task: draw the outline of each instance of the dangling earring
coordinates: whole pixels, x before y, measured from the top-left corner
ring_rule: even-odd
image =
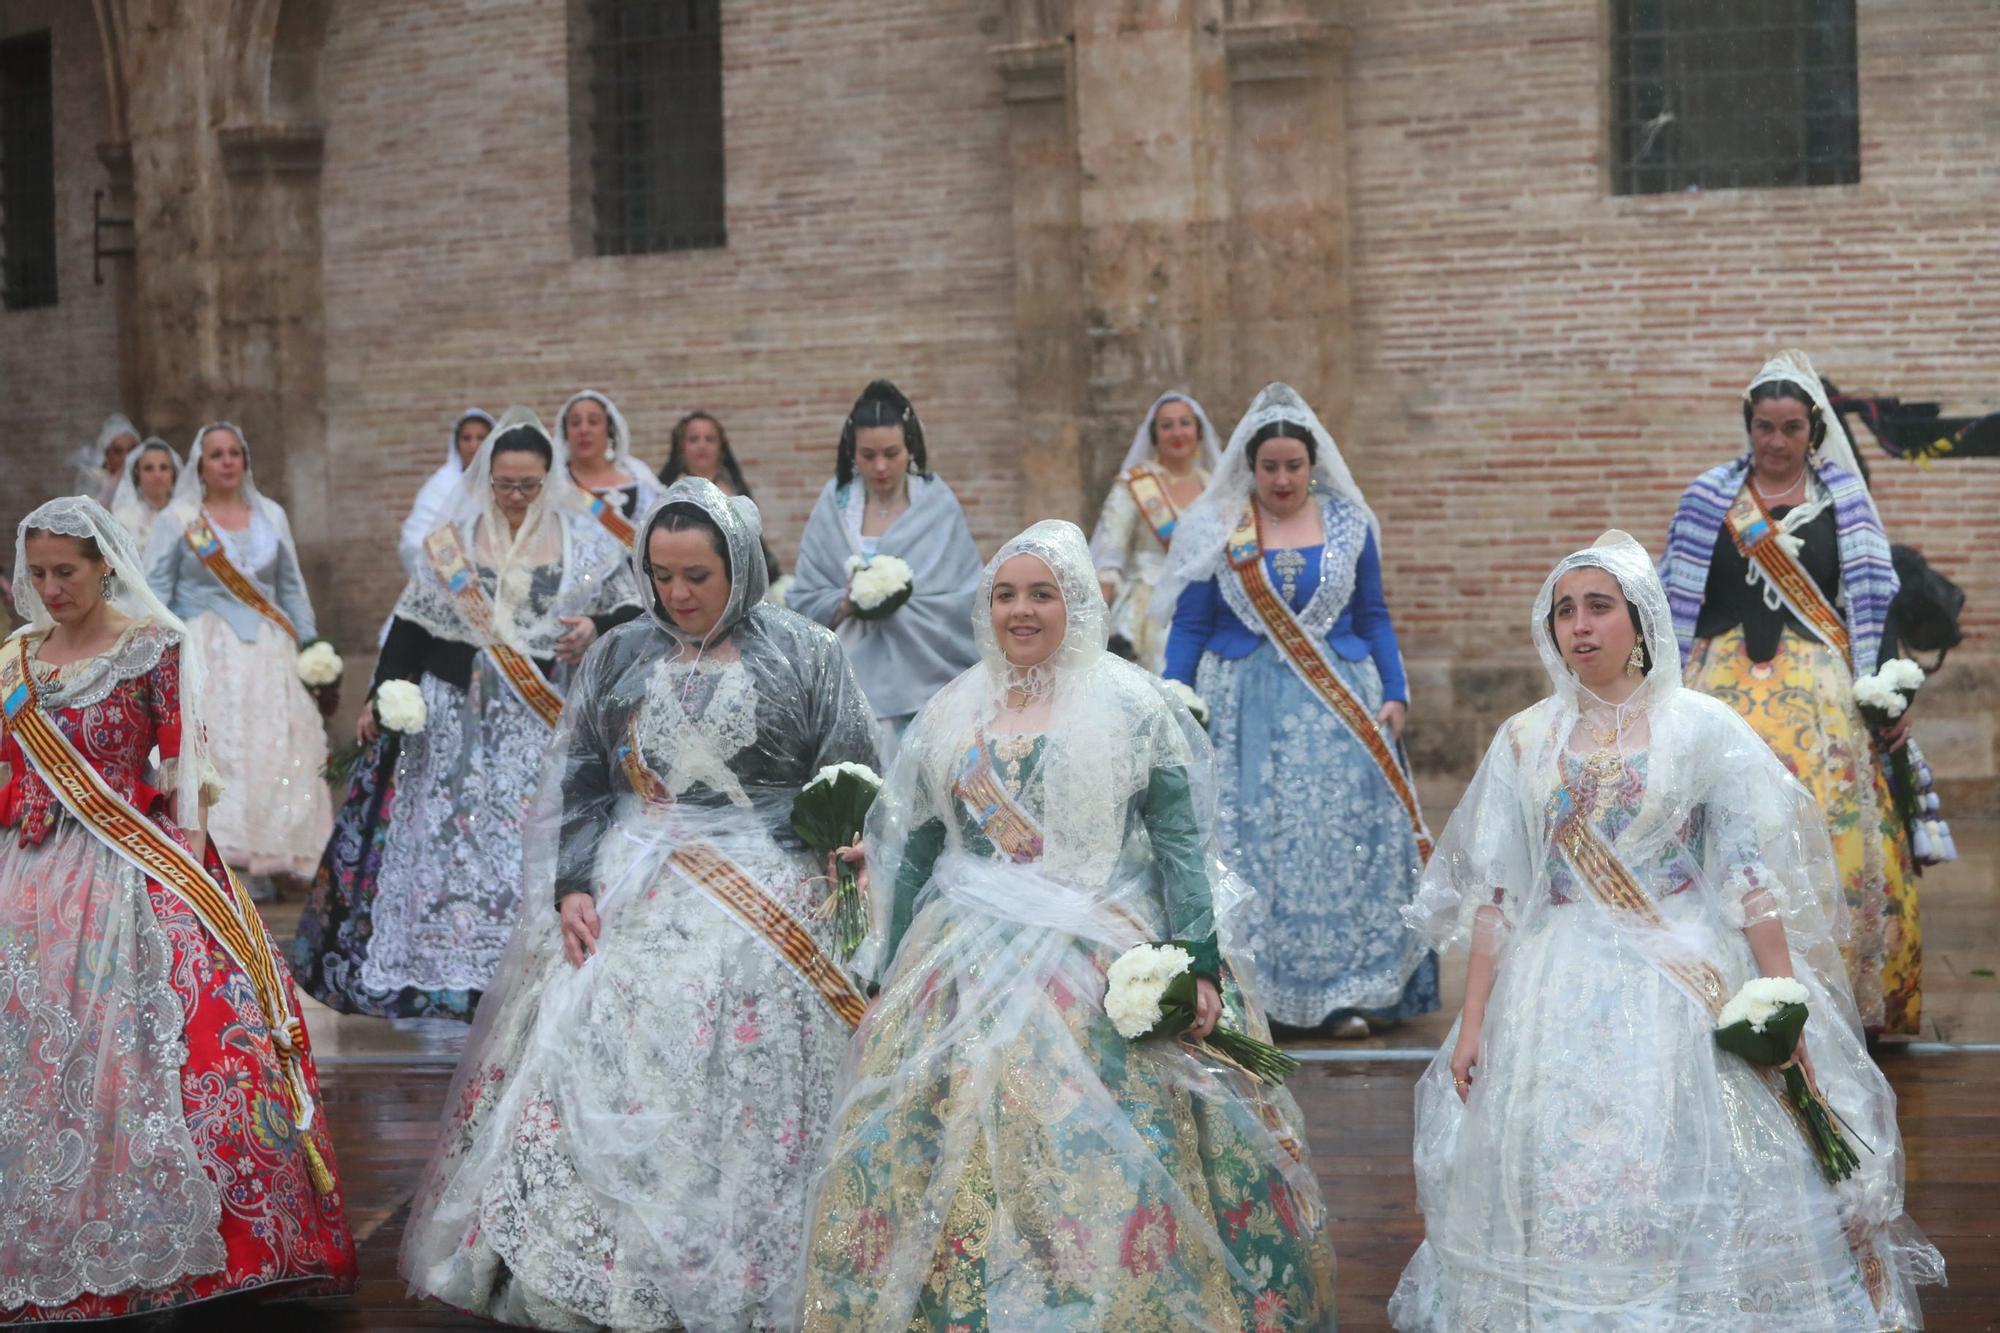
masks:
[[[1635,644],[1626,662],[1625,669],[1627,677],[1635,677],[1640,675],[1644,668],[1644,651],[1642,645]]]
[[[101,600],[108,602],[113,599],[116,589],[115,576],[108,574],[101,577],[100,591]]]

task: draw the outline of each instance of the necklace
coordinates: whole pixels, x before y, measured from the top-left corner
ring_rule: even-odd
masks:
[[[1768,504],[1790,494],[1801,486],[1806,476],[1806,469],[1802,466],[1797,475],[1783,487],[1775,491],[1768,492],[1759,483],[1753,471],[1750,479],[1752,487],[1758,497]]]
[[[1623,729],[1624,704],[1612,704],[1612,724],[1608,731],[1602,727],[1586,712],[1579,710],[1579,721],[1597,746],[1585,759],[1583,765],[1585,772],[1592,778],[1598,804],[1602,804],[1604,792],[1622,775],[1623,758],[1620,747]],[[1636,716],[1643,716],[1645,710],[1642,704],[1636,711]]]

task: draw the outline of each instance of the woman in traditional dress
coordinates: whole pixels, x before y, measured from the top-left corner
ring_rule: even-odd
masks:
[[[77,493],[97,500],[100,505],[110,508],[119,483],[125,472],[125,463],[130,451],[140,444],[140,434],[130,419],[120,412],[107,417],[93,443],[77,450],[73,456],[76,471],[75,488]]]
[[[634,558],[651,614],[612,631],[588,655],[572,688],[527,836],[524,912],[494,990],[486,998],[449,1101],[441,1145],[414,1203],[400,1263],[415,1292],[503,1321],[549,1328],[790,1329],[796,1308],[806,1179],[828,1112],[840,1054],[864,1001],[820,939],[816,909],[828,894],[822,869],[789,827],[798,790],[825,765],[876,761],[866,701],[832,634],[766,601],[755,504],[684,477],[640,524],[646,540]]]
[[[203,739],[198,645],[184,624],[150,595],[133,538],[94,500],[79,496],[45,503],[19,525],[14,598],[29,622],[0,651],[0,974],[0,1296],[0,1323],[87,1320],[158,1311],[257,1288],[275,1295],[327,1294],[351,1287],[356,1271],[308,1040],[292,988],[258,916],[200,834],[204,791],[214,791]]]
[[[941,478],[929,472],[923,429],[911,403],[892,383],[877,380],[865,389],[842,425],[834,478],[826,483],[809,516],[788,601],[790,607],[837,631],[881,725],[885,752],[892,753],[902,731],[930,695],[978,659],[970,627],[971,604],[980,576],[979,558],[956,495]],[[880,556],[895,556],[909,564],[913,577],[911,598],[883,619],[858,618],[847,592],[855,568]]]
[[[1853,682],[1896,652],[1884,643],[1884,620],[1898,587],[1887,540],[1842,425],[1805,353],[1788,350],[1766,364],[1743,395],[1748,452],[1699,476],[1686,490],[1671,525],[1661,575],[1669,593],[1688,685],[1727,702],[1762,736],[1819,802],[1833,839],[1851,924],[1850,977],[1864,1023],[1872,1033],[1913,1034],[1921,1029],[1921,941],[1910,843],[1889,794],[1885,770],[1890,746],[1907,743],[1908,714],[1885,736],[1874,738],[1853,703]]]
[[[1334,1035],[1349,1039],[1439,1007],[1436,959],[1402,928],[1399,912],[1415,889],[1429,841],[1399,747],[1408,698],[1399,646],[1383,594],[1378,526],[1328,432],[1294,389],[1275,383],[1262,390],[1236,428],[1213,483],[1178,523],[1153,614],[1172,614],[1166,675],[1193,687],[1211,708],[1208,724],[1223,775],[1218,836],[1224,860],[1260,890],[1245,926],[1261,970],[1267,1011],[1275,1021],[1307,1029],[1331,1021]]]
[[[1198,981],[1198,1040],[1226,1013],[1230,1026],[1266,1036],[1247,970],[1232,953],[1227,910],[1248,890],[1215,859],[1211,755],[1200,730],[1153,676],[1106,653],[1105,610],[1083,532],[1069,522],[1043,521],[1006,544],[986,568],[976,605],[980,662],[936,695],[912,726],[868,822],[865,853],[877,921],[861,965],[883,985],[849,1052],[825,1164],[815,1180],[804,1329],[1332,1329],[1333,1257],[1295,1103],[1198,1047],[1170,1039],[1128,1042],[1105,1015],[1106,968],[1132,946],[1172,939],[1188,944]]]
[[[654,474],[635,456],[626,419],[607,395],[595,390],[582,390],[572,395],[562,406],[556,421],[556,443],[565,451],[571,476],[584,493],[589,512],[629,549],[635,542],[634,522],[655,506],[662,491]]]
[[[389,1017],[446,1017],[468,1022],[520,916],[521,829],[560,710],[567,671],[599,635],[641,613],[627,551],[587,514],[549,437],[530,411],[519,407],[483,444],[462,478],[446,518],[423,543],[424,566],[400,597],[378,664],[370,698],[389,679],[416,683],[426,703],[424,728],[408,736],[380,729],[371,701],[358,720],[356,741],[364,747],[292,945],[293,962],[307,990],[337,1010]]]
[[[669,485],[683,476],[696,476],[710,481],[727,495],[755,498],[733,453],[728,436],[719,419],[705,411],[698,410],[681,417],[670,434],[670,453],[661,475],[662,484]],[[769,574],[774,583],[779,579],[779,566],[767,543],[762,548]]]
[[[143,553],[148,543],[154,520],[170,503],[182,469],[181,459],[171,446],[157,437],[149,437],[127,456],[124,471],[109,507],[114,516],[134,537],[137,548]]]
[[[1558,563],[1536,598],[1531,627],[1553,694],[1501,727],[1444,835],[1408,917],[1431,944],[1470,946],[1464,1012],[1417,1089],[1416,1172],[1427,1237],[1399,1284],[1390,1312],[1399,1330],[1640,1329],[1679,1333],[1860,1333],[1921,1326],[1914,1285],[1942,1279],[1942,1260],[1903,1213],[1903,1158],[1892,1090],[1868,1055],[1825,901],[1831,896],[1834,858],[1813,801],[1733,710],[1681,684],[1672,614],[1645,550],[1616,531]],[[1797,1059],[1850,1129],[1861,1165],[1842,1185],[1830,1185],[1777,1080],[1715,1043],[1721,1008],[1747,980],[1791,976],[1807,988],[1809,1016]]]
[[[1155,400],[1138,429],[1103,506],[1090,548],[1105,601],[1111,608],[1109,626],[1112,648],[1158,674],[1164,669],[1167,627],[1150,614],[1151,602],[1180,513],[1201,496],[1220,457],[1216,434],[1199,402],[1184,393],[1170,390]]]
[[[331,830],[331,802],[320,775],[328,754],[322,716],[296,671],[298,645],[316,636],[314,615],[285,511],[256,488],[247,441],[235,425],[220,421],[198,431],[169,508],[155,521],[147,547],[148,581],[158,599],[185,620],[200,644],[206,668],[206,696],[198,701],[208,726],[212,750],[225,783],[222,799],[208,814],[208,831],[227,863],[253,876],[310,874]]]
[[[444,460],[419,489],[399,534],[398,555],[407,577],[415,579],[424,571],[423,541],[451,515],[463,475],[494,426],[493,416],[478,408],[468,408],[454,419]]]

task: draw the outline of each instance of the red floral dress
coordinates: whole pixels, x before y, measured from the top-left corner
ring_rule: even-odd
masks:
[[[165,1309],[239,1291],[270,1287],[288,1296],[344,1291],[355,1281],[356,1259],[339,1189],[316,1191],[280,1061],[249,978],[175,893],[139,873],[68,813],[27,762],[14,735],[0,732],[0,1323],[109,1317]],[[55,669],[30,661],[44,711],[109,785],[186,846],[147,772],[152,748],[170,766],[180,753],[179,652],[177,637],[141,621],[104,655]],[[308,1133],[331,1174],[334,1159],[323,1118]],[[301,1039],[298,1055],[307,1089],[319,1097],[309,1046]],[[227,887],[212,847],[205,862]]]

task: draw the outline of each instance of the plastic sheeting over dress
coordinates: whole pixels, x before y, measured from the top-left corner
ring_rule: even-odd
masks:
[[[1811,1331],[1920,1326],[1915,1284],[1941,1278],[1942,1260],[1903,1213],[1903,1155],[1892,1090],[1867,1053],[1838,949],[1839,902],[1825,829],[1808,796],[1729,707],[1682,686],[1666,597],[1644,550],[1621,533],[1558,564],[1534,605],[1534,637],[1555,692],[1501,727],[1430,863],[1410,919],[1432,943],[1492,954],[1496,968],[1468,1102],[1452,1086],[1453,1031],[1418,1086],[1415,1164],[1427,1238],[1401,1279],[1390,1313],[1402,1330],[1598,1329]],[[1764,921],[1782,923],[1794,972],[1812,995],[1806,1037],[1822,1091],[1868,1148],[1857,1173],[1838,1187],[1827,1184],[1792,1116],[1761,1072],[1713,1043],[1714,1010],[1758,971],[1743,930]],[[1557,578],[1582,565],[1609,570],[1639,613],[1652,670],[1608,728],[1581,714],[1593,702],[1564,667],[1547,622]],[[1639,888],[1634,901],[1606,894],[1602,845]],[[1716,981],[1703,991],[1684,980],[1711,969]]]
[[[1219,942],[1228,1023],[1266,1036],[1246,959],[1232,951],[1228,917],[1246,890],[1214,858],[1211,762],[1200,730],[1153,676],[1105,653],[1104,608],[1081,531],[1069,523],[1043,522],[1006,545],[986,569],[973,624],[983,659],[927,704],[907,735],[866,829],[875,923],[862,958],[883,988],[849,1052],[825,1163],[814,1185],[805,1329],[1331,1328],[1334,1262],[1295,1102],[1198,1049],[1172,1040],[1126,1041],[1104,1016],[1105,969],[1131,945],[1178,937],[1213,971]],[[1005,664],[989,619],[995,570],[1017,552],[1035,555],[1056,575],[1069,620],[1053,658],[1026,671]],[[1010,684],[1051,700],[1045,732],[1010,730],[1004,703]]]
[[[873,718],[832,634],[761,599],[766,584],[755,507],[698,479],[681,479],[662,503],[694,502],[726,533],[732,588],[721,622],[704,644],[679,633],[649,590],[650,615],[615,629],[590,651],[572,685],[543,786],[524,831],[526,871],[522,920],[477,1021],[443,1121],[443,1141],[415,1201],[400,1264],[415,1291],[495,1318],[549,1328],[786,1329],[796,1302],[805,1179],[827,1117],[848,1023],[773,943],[724,906],[749,888],[827,956],[814,910],[827,894],[822,867],[789,830],[792,798],[823,765],[875,761]],[[577,969],[563,958],[556,902],[567,891],[592,893],[602,926],[596,953]],[[642,538],[634,567],[650,590]]]

